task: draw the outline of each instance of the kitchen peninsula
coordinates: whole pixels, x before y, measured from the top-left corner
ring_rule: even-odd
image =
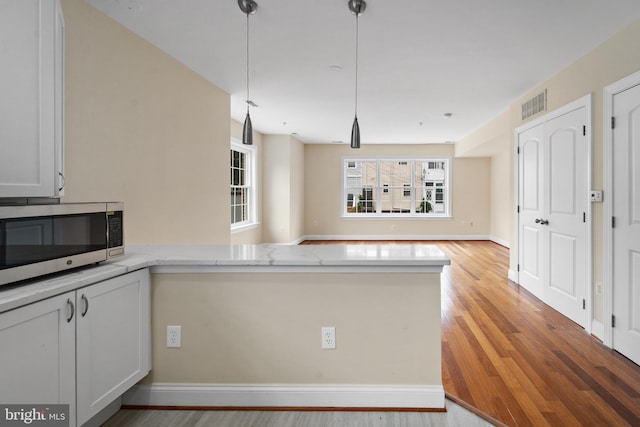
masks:
[[[98,281],[149,269],[151,276],[152,369],[149,375],[123,396],[123,404],[161,406],[237,406],[393,408],[444,409],[444,393],[441,376],[440,301],[440,274],[450,260],[434,245],[264,245],[128,245],[124,256],[111,262],[0,291],[0,313],[91,285],[92,278]],[[167,348],[167,326],[181,326],[180,348]],[[322,327],[335,327],[335,349],[323,349]]]
[[[127,247],[127,262],[136,263],[148,259],[152,274],[153,369],[150,375],[125,396],[125,403],[141,405],[196,406],[270,406],[444,408],[444,392],[441,378],[440,301],[440,273],[449,260],[435,245],[264,245],[230,246],[176,246],[144,245]],[[167,325],[181,325],[182,348],[166,348]],[[336,327],[336,349],[322,349],[322,327]]]

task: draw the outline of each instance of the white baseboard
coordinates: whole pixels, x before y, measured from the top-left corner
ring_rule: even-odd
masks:
[[[392,240],[396,241],[407,240],[431,240],[435,241],[448,240],[492,240],[491,236],[485,235],[372,235],[366,234],[368,235],[304,235],[303,240],[373,240]]]
[[[516,283],[519,283],[518,272],[514,270],[510,269],[508,271],[508,279]]]
[[[490,239],[491,241],[507,248],[510,248],[510,242],[500,238],[494,236],[490,236]]]
[[[392,386],[378,385],[270,385],[260,384],[255,385],[199,384],[175,384],[158,383],[150,385],[136,385],[123,396],[123,405],[157,406],[252,407],[333,407],[356,408],[418,408],[441,409],[445,407],[445,394],[442,386],[422,386],[404,385]]]
[[[591,334],[596,337],[602,341],[604,341],[604,327],[603,323],[594,319],[593,319],[591,323]]]

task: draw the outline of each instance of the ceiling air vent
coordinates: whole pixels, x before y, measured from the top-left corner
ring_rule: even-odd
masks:
[[[544,91],[530,99],[522,104],[522,121],[538,113],[546,110],[547,90],[546,92],[546,88]]]

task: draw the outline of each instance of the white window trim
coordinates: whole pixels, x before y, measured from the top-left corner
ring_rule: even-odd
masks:
[[[231,137],[230,149],[247,154],[248,167],[247,170],[247,180],[250,184],[250,196],[248,214],[248,220],[236,223],[230,225],[231,231],[233,233],[244,231],[257,227],[259,223],[257,215],[257,202],[258,198],[257,191],[257,149],[255,146],[242,144],[240,140]]]
[[[440,156],[434,157],[427,156],[409,157],[358,157],[350,156],[342,158],[341,171],[341,200],[340,207],[341,211],[340,215],[342,219],[367,220],[380,220],[391,219],[395,220],[402,219],[414,220],[418,219],[423,220],[435,220],[452,219],[452,173],[451,171],[453,162],[451,157],[444,157]],[[442,161],[446,162],[445,189],[445,212],[439,214],[405,213],[348,213],[346,203],[346,178],[347,162],[350,161],[411,161],[413,166],[415,161]],[[412,177],[414,177],[412,165]]]

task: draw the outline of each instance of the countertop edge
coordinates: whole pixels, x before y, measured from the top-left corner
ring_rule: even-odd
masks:
[[[289,272],[312,273],[399,273],[440,273],[445,265],[450,265],[450,260],[441,253],[434,257],[418,259],[401,258],[391,259],[326,259],[309,257],[310,250],[306,249],[307,258],[278,258],[273,256],[242,259],[218,259],[205,256],[210,248],[234,248],[233,246],[155,245],[132,245],[122,257],[96,265],[86,266],[70,272],[65,272],[18,284],[0,287],[0,314],[26,305],[69,292],[143,268],[151,268],[151,273],[285,273]],[[274,245],[261,245],[263,251],[273,251],[277,254],[279,249],[286,254],[292,252],[290,247]],[[242,245],[234,247],[244,249],[259,245]],[[144,252],[145,248],[155,248],[152,253]],[[198,248],[202,249],[204,253],[198,254]]]

